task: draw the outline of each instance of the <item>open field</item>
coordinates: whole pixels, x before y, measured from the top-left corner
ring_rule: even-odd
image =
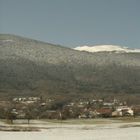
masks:
[[[130,119],[128,123],[128,118],[119,118],[115,119],[97,119],[77,120],[63,120],[65,121],[57,120],[32,120],[28,125],[24,119],[24,123],[18,122],[19,121],[15,122],[13,125],[6,124],[2,121],[0,124],[0,128],[4,127],[7,128],[19,128],[20,132],[14,131],[0,131],[0,140],[51,140],[126,140],[124,139],[131,140],[139,140],[140,138],[140,123],[139,118]],[[25,130],[32,130],[32,132],[23,131]]]

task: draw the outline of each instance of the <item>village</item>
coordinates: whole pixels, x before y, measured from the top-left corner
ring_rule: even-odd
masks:
[[[110,101],[106,101],[102,99],[81,99],[73,101],[69,101],[59,102],[52,98],[31,97],[17,97],[15,98],[14,98],[10,101],[0,101],[0,118],[3,119],[11,120],[11,122],[15,119],[29,119],[27,120],[34,119],[63,119],[61,120],[68,119],[86,119],[99,118],[120,117],[125,117],[123,116],[131,117],[135,117],[140,115],[140,105],[127,105],[127,102],[123,102],[119,101],[116,99],[114,99]]]

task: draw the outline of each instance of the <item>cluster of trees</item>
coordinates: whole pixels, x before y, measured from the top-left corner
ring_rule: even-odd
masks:
[[[5,119],[8,121],[6,122],[12,124],[14,120],[19,119],[18,115],[16,111],[12,111],[14,110],[11,105],[11,107],[5,107],[5,108],[0,106],[0,117],[1,119]],[[32,108],[26,108],[28,109],[24,110],[24,118],[22,119],[27,119],[27,120],[29,124],[30,120],[35,118],[33,113],[31,109]]]
[[[30,122],[30,120],[33,119],[47,119],[45,118],[52,119],[60,119],[73,118],[77,118],[80,112],[80,110],[79,109],[75,107],[72,112],[67,108],[64,107],[68,100],[63,99],[61,100],[52,102],[48,104],[43,106],[39,103],[35,103],[30,105],[24,105],[13,103],[10,104],[12,105],[6,106],[4,107],[0,106],[0,118],[2,119],[6,119],[8,123],[10,123],[12,124],[14,120],[19,119],[26,119],[29,124]]]

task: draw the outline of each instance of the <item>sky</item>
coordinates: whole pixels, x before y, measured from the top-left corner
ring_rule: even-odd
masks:
[[[93,46],[96,45],[117,45],[124,46],[132,48],[140,48],[140,0],[0,0],[0,33],[5,33],[18,35],[35,39],[55,44],[57,44],[69,47],[73,47],[87,45]]]

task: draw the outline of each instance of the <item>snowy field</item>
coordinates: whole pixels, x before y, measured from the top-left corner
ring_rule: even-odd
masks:
[[[0,131],[0,140],[140,140],[140,122],[136,122],[134,123],[121,123],[101,124],[96,125],[86,124],[79,125],[70,124],[72,125],[68,124],[41,124],[36,126],[42,130],[38,132],[8,132]]]

